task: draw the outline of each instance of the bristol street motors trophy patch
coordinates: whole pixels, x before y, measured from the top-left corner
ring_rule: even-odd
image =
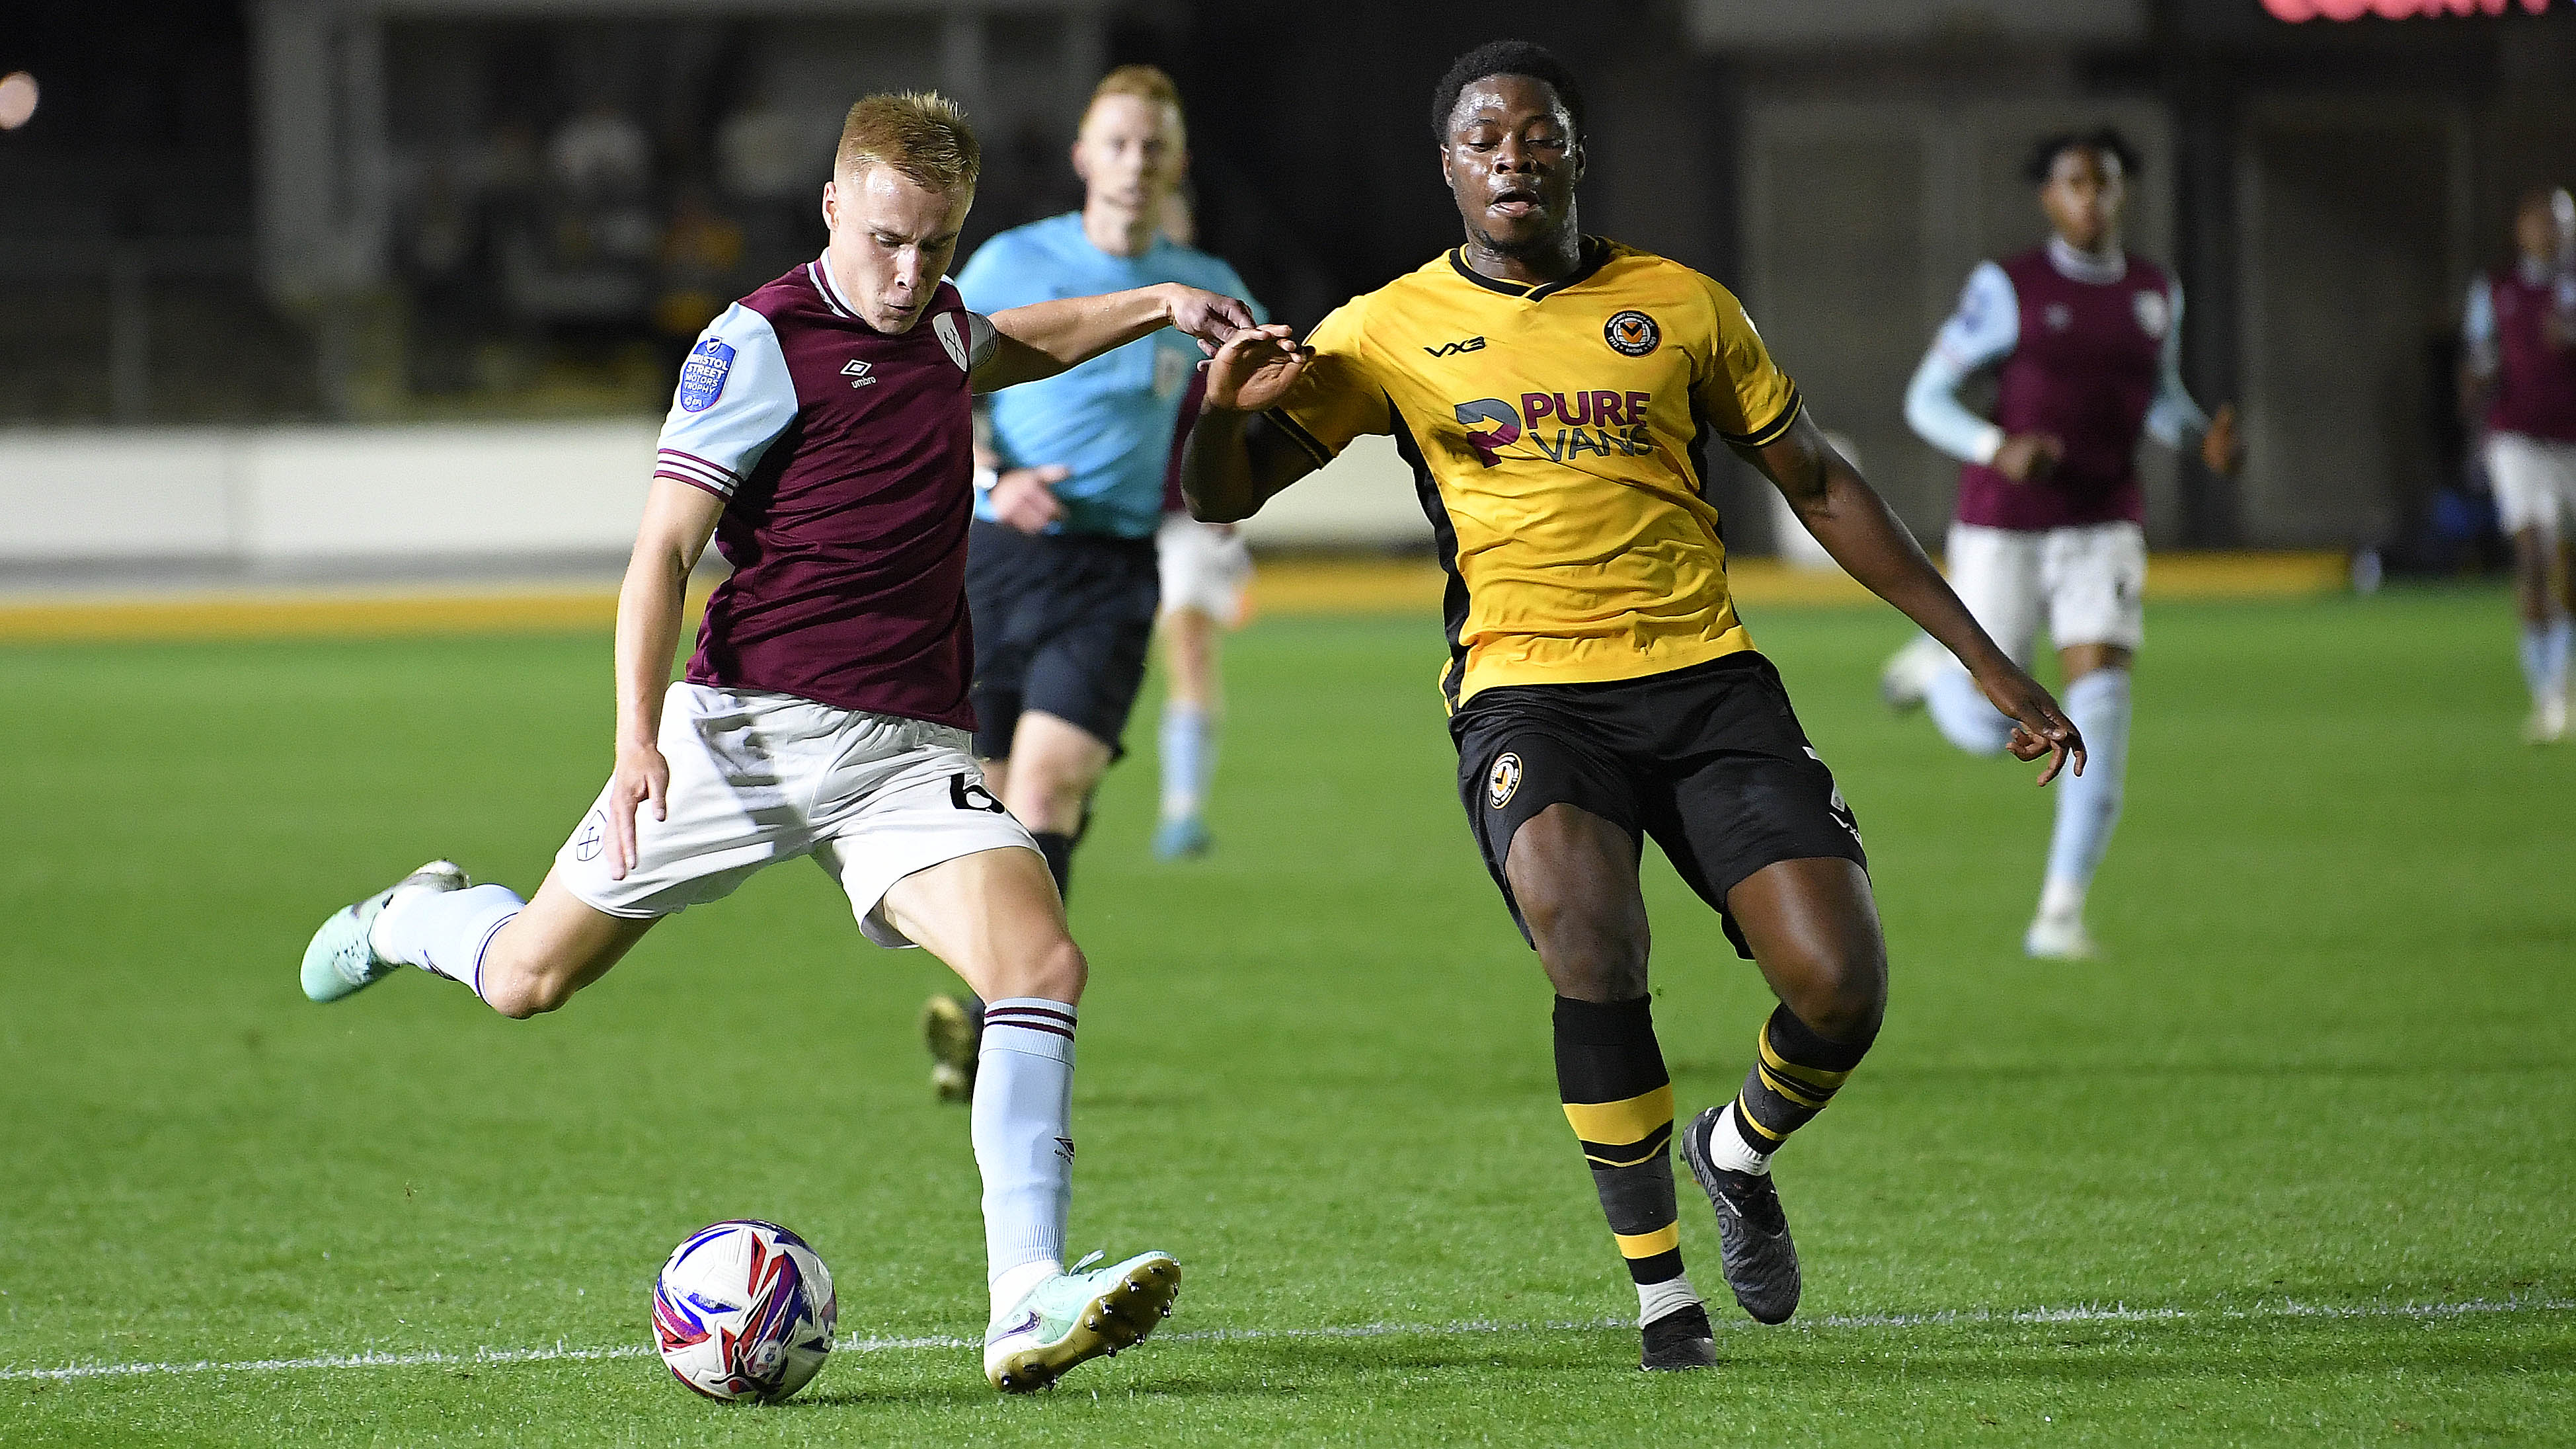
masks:
[[[699,342],[682,366],[677,397],[680,408],[687,413],[702,412],[716,402],[723,389],[736,353],[732,347],[712,336]]]

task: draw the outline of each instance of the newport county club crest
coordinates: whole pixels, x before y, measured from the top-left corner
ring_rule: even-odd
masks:
[[[1642,311],[1624,310],[1607,319],[1604,329],[1605,341],[1615,351],[1632,358],[1641,358],[1653,352],[1660,344],[1660,328],[1653,318]]]
[[[1505,752],[1496,759],[1488,776],[1487,789],[1489,804],[1494,809],[1503,809],[1515,795],[1522,776],[1522,763],[1517,753]]]
[[[714,404],[720,396],[736,354],[734,349],[716,338],[708,337],[699,342],[685,362],[681,371],[677,400],[681,410],[691,413],[701,412]]]
[[[932,329],[948,356],[963,371],[971,371],[968,346],[959,324],[957,314],[950,312],[942,312],[932,317]]]
[[[2133,308],[2138,325],[2149,339],[2161,341],[2167,332],[2171,320],[2169,300],[2162,292],[2153,290],[2139,290],[2133,294]]]

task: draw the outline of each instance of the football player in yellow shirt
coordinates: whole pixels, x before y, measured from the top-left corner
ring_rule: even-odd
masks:
[[[1714,436],[1770,478],[1842,566],[1952,650],[2014,727],[2014,756],[2083,769],[2083,741],[2052,698],[1988,638],[1865,480],[1827,444],[1731,293],[1683,265],[1580,232],[1573,193],[1585,167],[1582,95],[1564,65],[1538,46],[1500,41],[1460,57],[1434,92],[1433,131],[1465,228],[1464,245],[1333,312],[1301,347],[1278,326],[1241,331],[1210,362],[1205,405],[1184,458],[1183,490],[1201,520],[1239,521],[1363,433],[1391,434],[1411,467],[1448,576],[1446,693],[1464,803],[1490,872],[1555,988],[1554,1045],[1562,1101],[1639,1294],[1644,1368],[1681,1370],[1715,1363],[1711,1325],[1681,1266],[1672,1169],[1673,1095],[1648,1008],[1649,927],[1637,879],[1642,840],[1652,837],[1779,996],[1740,1094],[1682,1128],[1682,1155],[1714,1204],[1729,1287],[1757,1321],[1786,1321],[1801,1293],[1798,1260],[1769,1172],[1771,1152],[1827,1105],[1878,1033],[1887,989],[1884,947],[1855,820],[1732,607],[1717,512],[1705,499],[1706,443]]]

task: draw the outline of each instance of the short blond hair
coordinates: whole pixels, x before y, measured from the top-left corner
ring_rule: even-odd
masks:
[[[1185,112],[1177,86],[1166,72],[1156,66],[1138,63],[1119,66],[1107,74],[1096,86],[1084,113],[1087,120],[1090,108],[1106,97],[1123,95],[1136,97],[1151,103],[1170,107],[1176,120],[1185,122]]]
[[[835,155],[835,175],[849,176],[873,166],[886,166],[919,184],[936,190],[973,189],[980,173],[980,146],[960,105],[936,92],[905,91],[870,95],[853,104],[847,115]]]

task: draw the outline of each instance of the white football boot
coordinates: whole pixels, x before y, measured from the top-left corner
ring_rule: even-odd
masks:
[[[994,1317],[985,1338],[984,1361],[989,1383],[1003,1393],[1027,1393],[1047,1388],[1070,1369],[1094,1357],[1114,1355],[1143,1341],[1171,1311],[1180,1287],[1181,1267],[1168,1253],[1144,1253],[1109,1267],[1085,1271],[1105,1255],[1095,1252],[1074,1265],[1074,1269],[1039,1282],[1014,1307]]]
[[[2081,961],[2093,959],[2097,953],[2096,945],[2086,929],[2080,912],[2055,912],[2043,911],[2035,917],[2026,933],[2024,945],[2027,957],[2042,960]]]
[[[2562,742],[2568,734],[2569,715],[2568,702],[2564,696],[2539,700],[2524,726],[2525,741],[2536,746]]]
[[[394,885],[337,911],[322,924],[310,941],[300,964],[300,980],[308,998],[319,1003],[340,1000],[392,974],[401,964],[377,954],[372,942],[372,928],[377,918],[395,895],[409,891],[451,892],[468,888],[468,877],[460,867],[444,859],[426,863]]]

